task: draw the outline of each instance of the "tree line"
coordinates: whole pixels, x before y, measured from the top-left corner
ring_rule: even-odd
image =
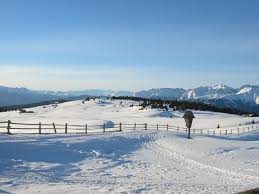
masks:
[[[185,101],[171,100],[153,99],[138,97],[122,96],[116,97],[114,96],[110,99],[122,100],[126,100],[139,101],[142,108],[143,109],[149,107],[153,109],[158,109],[166,111],[170,108],[174,110],[179,110],[184,111],[188,109],[194,110],[207,111],[217,112],[233,114],[249,116],[259,116],[258,114],[247,112],[237,109],[229,108],[225,107],[221,107],[209,104],[201,103],[202,102]]]
[[[37,103],[33,103],[27,104],[18,105],[4,106],[0,107],[0,112],[14,111],[21,110],[25,108],[32,108],[34,107],[48,105],[53,104],[57,104],[69,101],[67,100],[52,100],[48,101],[45,101]]]

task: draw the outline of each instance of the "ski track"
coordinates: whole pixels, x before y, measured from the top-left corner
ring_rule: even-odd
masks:
[[[240,185],[244,185],[248,184],[252,182],[257,182],[259,181],[259,177],[255,176],[247,175],[224,169],[223,169],[213,166],[191,159],[184,155],[174,150],[170,147],[166,146],[159,142],[155,142],[155,143],[149,146],[157,148],[150,149],[156,152],[154,153],[156,154],[168,161],[176,161],[180,163],[181,162],[183,167],[184,166],[196,171],[196,173],[200,173],[201,172],[205,174],[217,176],[220,181],[226,184],[233,184],[233,182],[235,182],[234,184]]]

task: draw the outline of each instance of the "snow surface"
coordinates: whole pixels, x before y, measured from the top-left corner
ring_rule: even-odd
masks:
[[[6,112],[0,113],[0,121],[4,121],[11,120],[12,122],[33,123],[45,123],[50,124],[54,122],[57,124],[77,124],[81,125],[88,124],[89,126],[94,125],[102,125],[110,121],[116,124],[121,123],[133,124],[135,123],[142,124],[146,123],[149,125],[153,124],[154,125],[159,124],[164,125],[168,124],[174,126],[185,127],[185,124],[182,118],[181,118],[184,112],[180,111],[174,111],[170,110],[167,112],[154,109],[140,110],[139,102],[129,101],[119,101],[121,100],[110,101],[106,100],[86,101],[83,105],[81,100],[77,101],[73,101],[60,104],[56,107],[51,105],[35,107],[36,108],[25,109],[28,111],[34,111],[34,113],[25,113],[21,114],[17,111]],[[229,114],[211,112],[201,111],[193,111],[196,118],[193,123],[193,128],[198,130],[201,129],[213,129],[217,130],[218,123],[220,125],[221,129],[243,125],[251,124],[252,120],[259,124],[259,117],[252,118]],[[0,132],[6,132],[6,129],[0,129]],[[64,129],[61,129],[60,132],[64,132]],[[13,130],[13,132],[19,132],[14,130]],[[135,105],[132,107],[129,105]],[[38,133],[38,130],[34,131]]]
[[[230,193],[259,186],[259,133],[230,137],[218,138],[195,135],[192,140],[187,140],[185,134],[179,134],[170,131],[159,132],[143,131],[141,132],[85,136],[77,135],[1,135],[0,151],[0,191],[15,193]]]
[[[30,135],[26,134],[14,135],[0,134],[0,193],[110,193],[231,193],[247,189],[258,187],[259,183],[259,130],[240,135],[212,136],[193,134],[191,140],[186,139],[186,134],[169,131],[144,130],[128,131],[120,133],[107,133],[103,135],[90,134],[86,135],[72,134]],[[30,114],[21,114],[15,111],[0,114],[0,121],[5,121],[9,119],[13,122],[47,123],[96,124],[106,124],[111,127],[117,122],[130,123],[167,124],[184,126],[184,122],[181,117],[183,113],[177,111],[139,110],[138,102],[126,101],[106,101],[99,100],[86,102],[76,101],[60,104],[55,108],[51,106],[30,108],[36,113]],[[195,118],[193,126],[198,129],[205,129],[216,128],[218,123],[222,127],[234,127],[240,124],[245,125],[251,123],[252,119],[234,115],[210,112],[194,111]],[[259,122],[259,118],[253,118],[255,122]],[[0,129],[3,133],[7,129]],[[132,103],[136,106],[129,107]]]

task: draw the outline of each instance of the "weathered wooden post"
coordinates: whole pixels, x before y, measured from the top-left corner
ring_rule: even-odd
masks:
[[[158,123],[157,125],[157,130],[159,130]]]
[[[179,126],[177,126],[177,132],[179,132]]]
[[[136,130],[136,122],[134,125],[134,130]]]
[[[41,134],[41,122],[39,122],[39,134]]]
[[[55,133],[57,133],[54,121],[53,123],[53,128]]]
[[[169,125],[167,123],[167,132],[169,129]]]
[[[88,127],[86,123],[85,125],[85,132],[87,135],[87,127]]]
[[[67,134],[68,126],[67,122],[65,125],[65,134]]]
[[[122,123],[119,123],[119,131],[122,132]]]
[[[195,118],[192,112],[190,111],[186,111],[184,115],[183,114],[184,121],[185,119],[186,126],[188,130],[188,139],[190,139],[190,131],[192,124],[193,118]]]
[[[103,124],[103,133],[105,133],[105,124]]]
[[[145,130],[147,130],[147,123],[145,123]]]
[[[8,120],[7,130],[7,134],[11,134],[10,131],[11,126],[11,122],[12,121]]]

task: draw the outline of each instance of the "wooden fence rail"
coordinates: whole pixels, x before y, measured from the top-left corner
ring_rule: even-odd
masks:
[[[182,132],[187,133],[187,128],[183,127],[166,124],[159,124],[137,123],[131,123],[133,124],[127,123],[108,124],[92,125],[86,124],[82,125],[76,124],[72,124],[64,123],[66,124],[46,123],[24,123],[12,122],[9,120],[0,122],[0,133],[5,129],[7,134],[22,133],[35,133],[39,134],[58,133],[66,133],[64,134],[73,133],[85,133],[83,134],[93,133],[119,132],[131,130],[157,130]],[[255,124],[250,125],[234,127],[229,128],[215,129],[191,129],[191,133],[195,133],[216,136],[237,134],[238,135],[246,132],[253,131],[258,129],[259,125]]]

